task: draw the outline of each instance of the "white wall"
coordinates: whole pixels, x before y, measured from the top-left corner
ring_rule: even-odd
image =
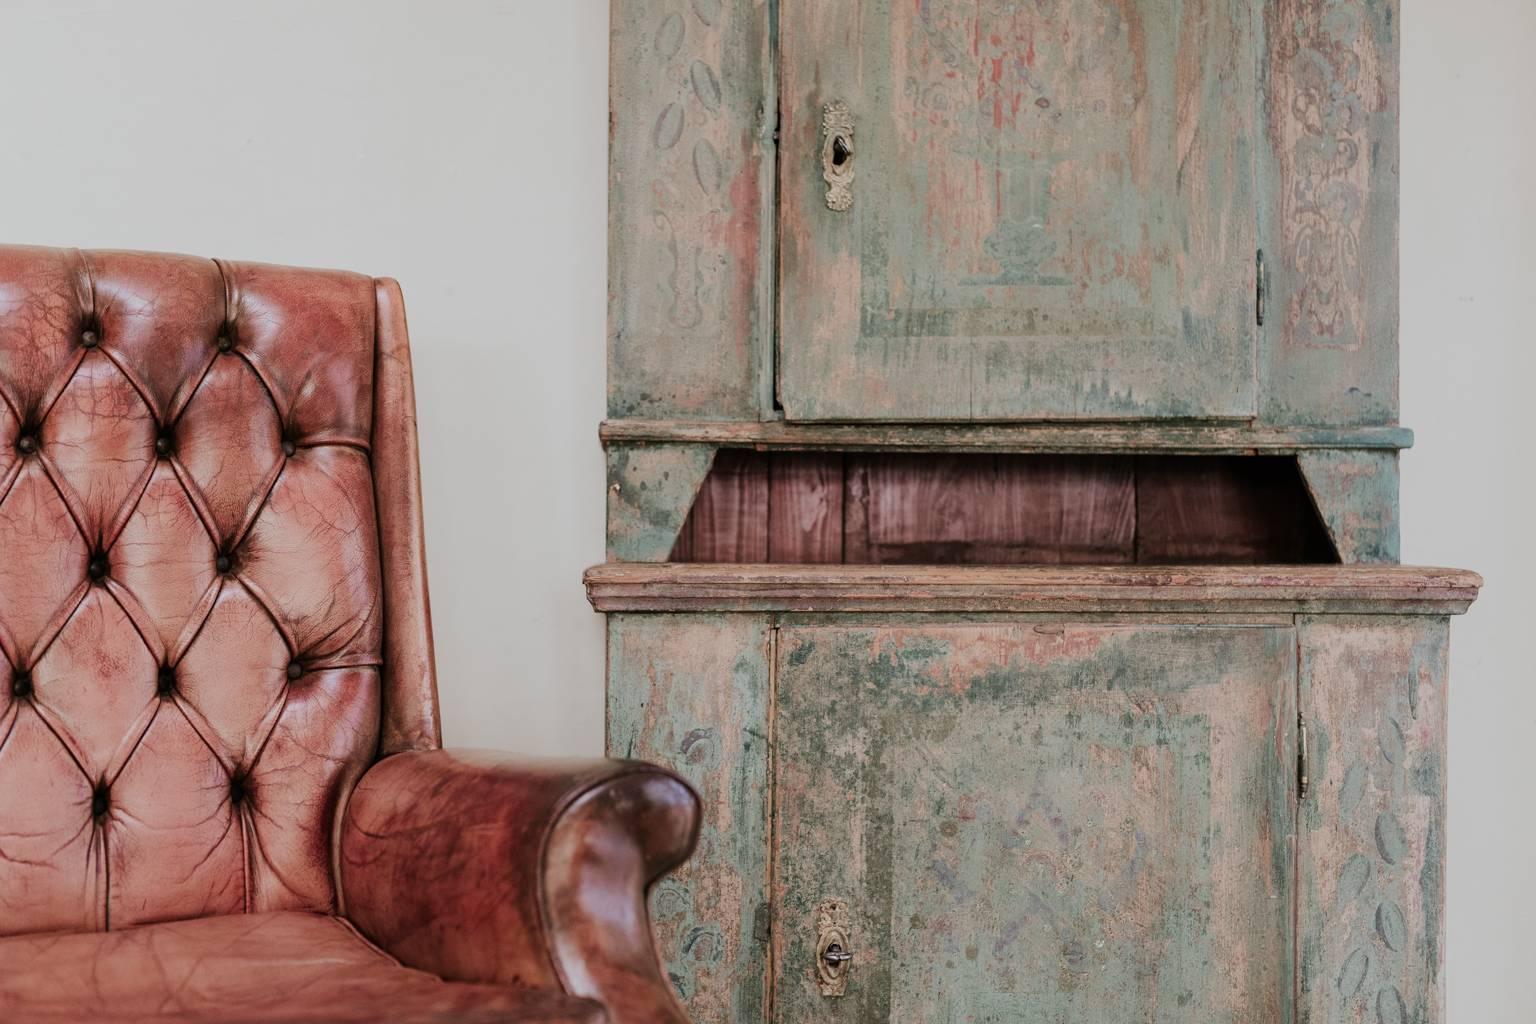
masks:
[[[1530,387],[1536,376],[1536,73],[1530,54],[1536,42],[1536,5],[1527,0],[1406,0],[1403,18],[1402,291],[1402,421],[1416,431],[1417,443],[1403,459],[1404,561],[1475,568],[1487,579],[1483,598],[1452,629],[1447,900],[1450,1022],[1529,1022],[1536,1018],[1526,987],[1536,961],[1536,800],[1529,792],[1536,759],[1536,600],[1536,516]]]
[[[415,343],[439,663],[448,741],[543,751],[598,751],[602,732],[602,632],[580,594],[579,571],[602,556],[603,480],[595,429],[604,411],[606,4],[601,0],[275,2],[0,0],[0,239],[53,244],[136,247],[351,268],[402,279]],[[1523,420],[1536,370],[1536,141],[1536,76],[1527,53],[1536,42],[1536,6],[1521,0],[1404,3],[1403,420],[1420,438],[1403,463],[1406,560],[1476,567],[1488,577],[1486,596],[1454,629],[1449,910],[1450,1020],[1494,1024],[1530,1020],[1524,978],[1536,956],[1536,817],[1528,785],[1536,706],[1531,667],[1532,459]]]

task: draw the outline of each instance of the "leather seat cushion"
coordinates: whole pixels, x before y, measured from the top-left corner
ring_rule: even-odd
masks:
[[[602,1024],[606,1017],[596,1004],[557,993],[446,981],[401,965],[337,917],[300,912],[276,912],[206,918],[109,932],[28,935],[0,940],[0,1019],[12,1024],[92,1021],[111,1022],[308,1022],[332,1024],[385,1021],[407,1024],[526,1022],[541,1024]]]

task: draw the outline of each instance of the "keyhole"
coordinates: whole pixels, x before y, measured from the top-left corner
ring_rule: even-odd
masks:
[[[842,136],[837,136],[833,138],[832,153],[832,163],[835,168],[842,168],[852,156],[852,151]]]

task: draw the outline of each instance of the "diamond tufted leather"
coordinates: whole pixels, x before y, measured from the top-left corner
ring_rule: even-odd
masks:
[[[645,766],[599,764],[574,774],[521,763],[452,760],[454,785],[492,801],[495,842],[465,840],[460,825],[485,807],[439,802],[421,829],[378,837],[343,822],[343,809],[367,772],[368,808],[419,805],[442,779],[388,755],[440,747],[420,511],[414,408],[403,306],[396,283],[357,275],[152,254],[0,247],[0,909],[0,937],[146,929],[142,941],[81,934],[67,941],[0,940],[9,980],[0,989],[0,1016],[12,1021],[59,1011],[28,979],[34,963],[54,973],[171,946],[197,950],[197,934],[218,935],[212,972],[258,948],[259,929],[229,948],[227,933],[162,923],[232,915],[322,921],[343,913],[337,871],[354,871],[363,930],[404,960],[467,982],[530,983],[598,998],[611,1021],[683,1019],[655,964],[641,900],[645,886],[691,851],[698,801],[679,779]],[[585,837],[631,836],[632,851],[605,867],[583,872],[545,863],[550,835],[579,851]],[[478,942],[474,922],[459,919],[487,900],[503,909],[483,919],[517,923],[518,936],[496,935],[477,964],[422,944],[424,921],[451,947]],[[632,919],[605,939],[601,913],[551,911],[598,900]],[[494,984],[504,1020],[565,1018],[514,1015]],[[600,793],[630,794],[599,814]],[[404,975],[373,972],[383,993]],[[91,968],[92,977],[128,977],[132,972]],[[408,903],[411,929],[391,914]],[[257,958],[259,970],[297,969]]]

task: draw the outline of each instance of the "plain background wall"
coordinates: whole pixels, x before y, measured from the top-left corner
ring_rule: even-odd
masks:
[[[399,277],[406,293],[415,353],[438,657],[447,736],[451,744],[597,753],[602,738],[602,629],[580,592],[581,568],[602,558],[603,468],[595,431],[604,409],[607,2],[598,0],[472,2],[140,0],[0,0],[0,240],[146,248],[355,269]],[[1476,568],[1488,578],[1484,599],[1453,627],[1448,928],[1451,1021],[1528,1022],[1527,979],[1536,955],[1536,816],[1527,780],[1536,770],[1536,684],[1529,664],[1536,571],[1527,394],[1536,378],[1536,69],[1536,5],[1524,0],[1403,0],[1402,420],[1419,438],[1404,460],[1404,560]]]

